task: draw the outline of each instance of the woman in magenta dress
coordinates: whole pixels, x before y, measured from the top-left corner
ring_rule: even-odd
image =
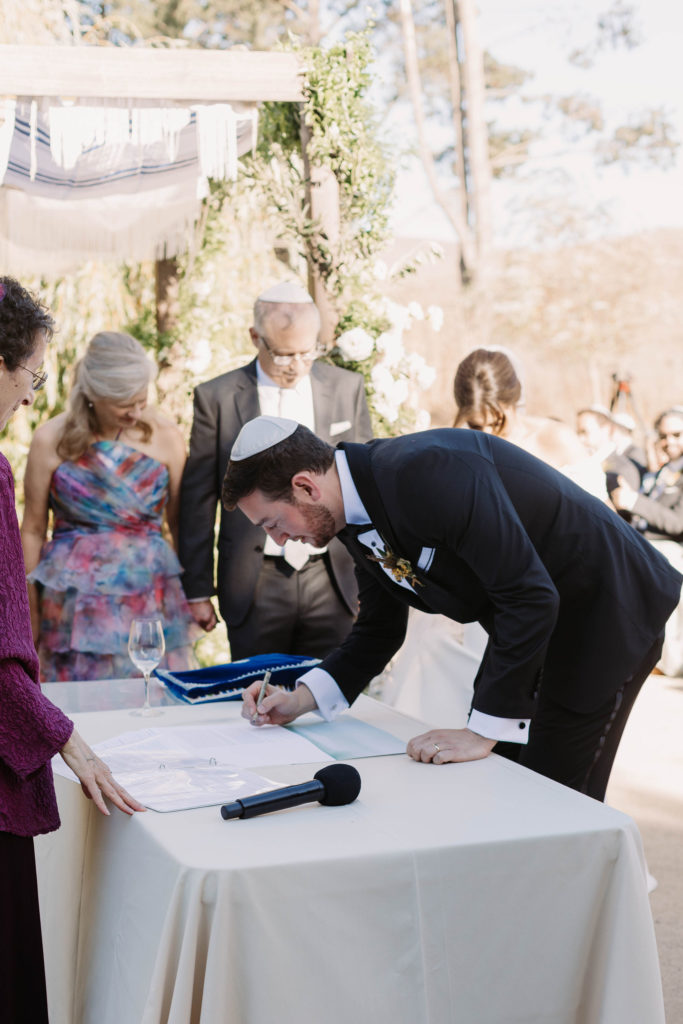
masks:
[[[91,339],[85,355],[78,365],[67,411],[37,428],[29,454],[25,482],[25,513],[21,531],[31,592],[34,632],[44,681],[129,677],[138,673],[128,657],[127,642],[132,618],[159,614],[163,621],[166,647],[165,666],[175,670],[195,666],[191,643],[198,633],[179,582],[182,570],[174,551],[163,535],[164,514],[174,544],[177,530],[177,500],[186,447],[177,425],[147,405],[147,392],[155,370],[138,342],[126,334],[103,332]],[[46,542],[49,514],[53,516],[51,539]]]
[[[108,813],[102,794],[127,813],[144,809],[116,784],[107,768],[73,728],[73,723],[42,694],[38,680],[38,660],[33,643],[20,537],[15,508],[13,478],[7,459],[0,453],[0,908],[0,1017],[15,1024],[47,1024],[48,1015],[33,841],[33,837],[60,827],[50,760],[58,751],[80,780],[84,791],[104,814]],[[0,432],[20,406],[33,404],[35,392],[46,382],[41,367],[47,342],[53,333],[53,320],[47,311],[12,278],[0,276]]]

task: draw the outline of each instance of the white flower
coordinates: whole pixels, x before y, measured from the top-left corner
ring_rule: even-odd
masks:
[[[349,330],[340,335],[336,342],[336,344],[345,360],[356,361],[362,361],[370,357],[374,349],[374,342],[371,336],[362,328],[358,327]]]
[[[387,279],[389,271],[386,262],[380,260],[376,260],[373,266],[374,275],[376,279],[382,281]]]
[[[436,332],[440,331],[444,321],[444,315],[443,310],[441,307],[434,305],[430,305],[427,309],[427,318],[433,330]]]
[[[424,313],[421,306],[418,302],[414,300],[409,303],[408,308],[409,315],[416,320],[424,320]]]
[[[431,422],[431,415],[426,409],[419,409],[416,415],[415,422],[415,430],[418,431],[429,429]]]
[[[417,353],[411,353],[407,361],[408,369],[411,375],[415,380],[420,390],[425,390],[432,386],[436,378],[436,372],[435,368],[426,363],[425,359]]]
[[[389,423],[394,423],[399,417],[399,409],[397,405],[379,397],[376,394],[374,403],[377,413]]]
[[[385,303],[386,314],[392,325],[392,327],[400,331],[408,329],[411,324],[411,315],[408,308],[392,301],[388,298]]]
[[[409,394],[409,386],[408,381],[404,378],[399,378],[394,380],[393,385],[388,396],[393,403],[400,405],[407,401]]]
[[[196,297],[201,298],[205,298],[209,296],[213,288],[213,284],[211,280],[205,278],[204,280],[198,280],[194,285],[193,290]]]
[[[402,377],[396,379],[385,364],[379,363],[374,366],[371,372],[371,380],[375,396],[378,401],[384,401],[393,406],[398,406],[408,398],[408,382]]]
[[[384,355],[384,364],[388,366],[395,366],[405,357],[405,350],[403,345],[401,332],[395,329],[389,331],[384,332],[377,338],[376,345],[377,350]]]
[[[210,366],[212,356],[210,342],[205,338],[201,338],[193,347],[193,356],[189,361],[188,365],[191,372],[196,375],[199,375]]]
[[[389,369],[384,363],[378,363],[373,366],[370,376],[373,389],[376,396],[382,398],[389,394],[394,383],[394,378]]]

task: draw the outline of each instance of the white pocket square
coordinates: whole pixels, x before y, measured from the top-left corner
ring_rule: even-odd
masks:
[[[338,434],[346,431],[350,429],[352,425],[350,421],[346,420],[337,422],[331,424],[330,429],[330,436],[334,436]]]
[[[435,548],[422,547],[417,565],[418,568],[423,571],[427,571],[430,569],[435,553]]]

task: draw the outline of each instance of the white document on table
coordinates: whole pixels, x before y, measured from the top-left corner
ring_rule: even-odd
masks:
[[[321,722],[317,716],[306,715],[293,726],[252,726],[242,719],[203,724],[147,728],[125,732],[94,745],[95,752],[107,763],[118,783],[148,808],[160,811],[180,810],[226,802],[276,787],[272,781],[251,771],[253,767],[333,762],[340,759],[405,752],[405,742],[357,719],[345,716],[333,722]],[[77,778],[58,755],[53,759],[53,771],[76,782]]]
[[[159,811],[178,810],[227,802],[274,787],[274,783],[248,769],[261,765],[283,765],[332,762],[334,758],[306,739],[278,726],[253,727],[243,720],[218,723],[127,731],[94,745],[93,749],[108,765],[117,781],[145,806]],[[76,777],[57,754],[53,762],[53,771],[76,782]]]

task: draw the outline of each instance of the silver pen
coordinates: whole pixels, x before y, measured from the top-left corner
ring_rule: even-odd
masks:
[[[261,685],[257,701],[256,702],[256,708],[260,705],[266,694],[267,687],[272,674],[272,670],[267,670],[264,675]],[[258,711],[255,712],[251,719],[252,723],[258,716]]]

